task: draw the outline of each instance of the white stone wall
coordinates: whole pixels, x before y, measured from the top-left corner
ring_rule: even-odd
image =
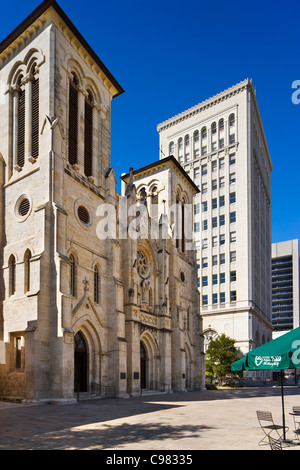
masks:
[[[270,299],[270,246],[271,242],[270,199],[270,178],[272,167],[254,94],[252,83],[245,81],[158,125],[161,155],[173,154],[198,186],[201,192],[196,198],[195,203],[200,208],[194,218],[199,230],[194,234],[197,248],[199,288],[201,295],[207,295],[207,304],[201,304],[204,331],[214,330],[219,334],[224,333],[234,338],[241,349],[247,351],[255,339],[257,328],[260,332],[260,337],[270,337],[271,304]],[[207,137],[201,140],[201,131],[205,126],[207,130]],[[229,280],[231,271],[236,271],[236,281]],[[230,193],[235,193],[236,202],[230,204]],[[235,212],[236,222],[230,222],[230,214]],[[231,291],[236,291],[236,301],[231,301]],[[230,126],[230,117],[233,113],[235,117],[234,124]],[[217,133],[212,132],[212,123],[217,124]],[[207,275],[207,286],[202,286],[202,279]],[[225,196],[225,204],[220,208],[220,199]],[[220,284],[220,274],[225,275],[225,282]],[[212,275],[217,275],[217,284],[212,283]],[[220,227],[220,219],[225,215],[225,223]],[[220,265],[220,255],[225,256],[225,262]],[[217,257],[217,265],[212,267],[214,255]],[[213,294],[217,294],[217,303],[213,304]],[[230,141],[230,133],[235,135],[234,143]],[[217,218],[217,227],[213,227],[213,218]],[[217,207],[213,208],[213,199],[217,199]],[[189,135],[189,145],[185,145],[185,139]],[[224,126],[221,130],[220,120],[224,120]],[[199,132],[199,139],[195,139],[195,132]],[[220,243],[220,237],[225,239],[224,245]],[[221,302],[221,293],[225,297],[225,301]],[[182,150],[179,144],[181,138],[183,141]],[[207,230],[202,229],[207,220]],[[207,268],[202,259],[207,259]],[[203,203],[208,204],[204,212]],[[236,260],[231,261],[235,253]],[[216,141],[216,148],[211,142]]]

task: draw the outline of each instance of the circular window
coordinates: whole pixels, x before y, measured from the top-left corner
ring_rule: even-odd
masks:
[[[30,196],[24,194],[24,195],[20,196],[16,202],[15,207],[15,215],[19,222],[22,222],[26,220],[29,216],[31,212],[32,204],[32,202]]]
[[[88,225],[90,221],[90,216],[88,210],[83,206],[79,206],[78,209],[77,213],[80,220],[83,224]]]
[[[147,258],[144,254],[143,252],[139,251],[137,253],[137,270],[139,275],[144,278],[148,277],[150,273],[150,269],[149,262]]]
[[[22,200],[19,206],[19,210],[18,208],[19,215],[23,217],[27,215],[30,209],[30,203],[28,199],[26,198]]]

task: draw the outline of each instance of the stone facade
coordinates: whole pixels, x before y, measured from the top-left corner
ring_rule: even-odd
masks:
[[[206,338],[205,347],[209,344],[210,339],[223,333],[235,339],[237,348],[244,353],[272,339],[271,306],[271,179],[272,165],[252,81],[247,79],[234,86],[159,124],[157,128],[159,134],[161,155],[173,155],[201,190],[195,199],[195,240],[197,251],[198,275],[198,284],[201,295],[201,315],[203,319],[203,332]]]
[[[77,391],[118,396],[140,393],[142,388],[167,391],[204,388],[203,340],[196,277],[195,253],[179,247],[171,232],[168,237],[162,237],[160,230],[166,221],[164,200],[173,202],[178,194],[190,203],[198,190],[185,173],[172,159],[151,165],[151,169],[143,169],[124,177],[125,193],[121,196],[116,189],[116,178],[110,162],[110,122],[111,100],[124,91],[54,1],[45,2],[0,45],[0,80],[6,85],[0,110],[0,167],[2,236],[0,254],[1,261],[0,322],[0,396],[27,400],[36,403],[50,402],[68,403],[75,400]],[[141,184],[147,191],[154,188],[150,180],[154,180],[159,201],[155,214],[147,207],[147,223],[154,222],[158,228],[158,238],[142,238],[135,229],[136,237],[125,237],[121,208],[144,204],[139,195]],[[70,83],[76,74],[77,79],[77,163],[70,162]],[[86,98],[92,94],[92,140],[91,173],[87,176],[85,167],[86,149]],[[100,228],[107,206],[116,216],[115,232],[104,238]],[[31,128],[38,115],[38,155],[34,155],[37,142]],[[34,103],[33,94],[35,76],[39,84],[39,107]],[[23,90],[25,98],[24,115],[20,97]],[[25,121],[25,130],[22,148],[22,127]]]

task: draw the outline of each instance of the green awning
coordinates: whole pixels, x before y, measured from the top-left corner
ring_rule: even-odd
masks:
[[[248,352],[245,357],[231,364],[231,371],[252,370],[265,370],[288,369],[295,368],[300,369],[300,326],[259,347]]]
[[[283,441],[286,441],[285,413],[284,402],[283,369],[300,369],[300,326],[259,347],[250,351],[241,359],[231,364],[231,371],[253,370],[281,370],[281,384],[282,406]]]

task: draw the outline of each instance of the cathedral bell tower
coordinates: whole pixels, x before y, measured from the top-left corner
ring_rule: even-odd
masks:
[[[54,0],[46,0],[0,44],[0,119],[1,123],[0,144],[0,211],[2,235],[0,242],[1,277],[0,304],[0,392],[2,397],[22,398],[32,402],[73,401],[76,389],[75,368],[81,380],[79,386],[88,392],[104,383],[106,387],[115,382],[108,365],[109,347],[107,342],[108,310],[122,307],[107,303],[102,293],[109,288],[114,298],[116,267],[107,270],[107,252],[118,258],[117,248],[111,240],[100,241],[96,233],[96,212],[98,207],[109,199],[110,203],[116,202],[115,180],[110,163],[110,122],[111,100],[123,92],[122,88]],[[85,360],[78,352],[84,345],[86,353]]]

